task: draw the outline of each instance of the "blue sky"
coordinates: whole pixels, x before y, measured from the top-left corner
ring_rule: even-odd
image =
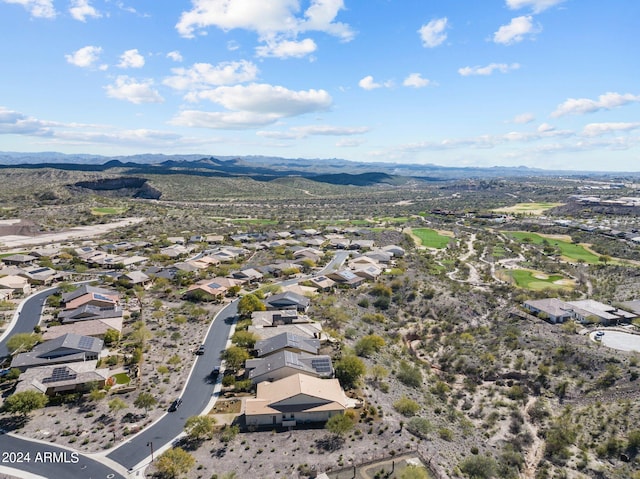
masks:
[[[114,155],[146,153],[196,153],[206,155],[255,155],[467,166],[512,166],[611,171],[640,171],[640,35],[637,24],[640,2],[633,0],[298,0],[0,0],[0,54],[3,60],[0,95],[0,151],[49,151]]]

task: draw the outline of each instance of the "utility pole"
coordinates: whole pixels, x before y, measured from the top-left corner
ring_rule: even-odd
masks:
[[[152,441],[149,441],[147,444],[148,447],[150,447],[151,453],[151,462],[155,461],[154,460],[154,452],[153,445]]]

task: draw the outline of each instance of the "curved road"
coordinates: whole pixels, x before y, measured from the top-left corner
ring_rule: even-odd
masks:
[[[39,324],[43,308],[46,298],[56,292],[58,288],[49,288],[30,297],[21,303],[16,313],[12,322],[13,327],[9,327],[6,332],[2,335],[2,339],[0,342],[0,359],[9,355],[6,343],[10,336],[19,333],[32,333],[35,326]]]
[[[120,465],[127,469],[130,477],[137,477],[151,460],[152,456],[171,446],[174,439],[183,433],[185,421],[188,417],[201,414],[216,397],[215,385],[210,381],[213,368],[221,365],[221,354],[226,348],[237,312],[237,299],[223,308],[212,321],[204,343],[206,347],[205,353],[197,357],[181,395],[183,402],[177,411],[165,414],[153,424],[106,454],[106,461],[103,454],[94,455],[95,459],[70,450],[12,435],[0,434],[0,466],[10,467],[48,478],[61,477],[68,479],[125,478],[116,471]],[[28,298],[22,303],[10,333],[31,332],[40,319],[42,309],[47,297],[55,292],[55,287]],[[340,251],[318,274],[324,274],[341,267],[350,253]],[[30,453],[30,462],[17,462],[17,455],[9,453]],[[5,342],[9,334],[8,330],[0,344],[0,353],[7,355]],[[7,460],[16,459],[10,464],[3,464],[1,460],[4,452],[8,453]],[[299,278],[280,283],[284,285],[298,282]],[[44,457],[47,452],[56,453],[47,456],[49,460]],[[35,457],[44,459],[36,462]]]

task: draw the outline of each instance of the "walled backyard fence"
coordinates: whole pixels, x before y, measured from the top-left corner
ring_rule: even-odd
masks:
[[[394,455],[388,454],[377,455],[367,460],[340,468],[325,471],[324,474],[311,475],[311,477],[327,477],[330,479],[369,479],[386,478],[390,479],[398,477],[403,469],[411,465],[420,465],[425,467],[431,479],[449,479],[449,476],[441,469],[437,463],[436,456],[419,447],[403,453]]]

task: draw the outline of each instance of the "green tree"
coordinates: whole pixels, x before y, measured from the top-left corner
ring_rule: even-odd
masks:
[[[379,364],[373,364],[369,369],[368,375],[372,377],[375,382],[378,382],[386,378],[389,374],[389,370],[385,367]]]
[[[110,411],[115,414],[119,411],[128,407],[126,403],[122,400],[118,398],[115,398],[110,401],[109,400],[108,406]]]
[[[187,419],[184,429],[190,440],[197,441],[204,439],[212,439],[214,432],[214,427],[216,422],[215,418],[208,416],[192,416]]]
[[[245,348],[253,348],[257,340],[259,339],[257,335],[251,332],[244,330],[237,330],[234,334],[231,339],[232,343],[240,347]]]
[[[429,474],[423,466],[411,465],[407,465],[400,474],[400,479],[429,479]]]
[[[489,479],[495,476],[497,467],[496,461],[492,458],[487,456],[475,455],[476,456],[471,456],[462,462],[459,467],[462,472],[472,479]]]
[[[90,400],[96,402],[106,397],[107,392],[103,389],[101,389],[96,387],[91,389],[88,396]]]
[[[404,396],[399,399],[392,404],[395,410],[404,416],[409,417],[415,416],[420,409],[420,405],[415,401],[405,396]]]
[[[404,384],[411,387],[418,388],[422,385],[423,378],[421,369],[417,366],[412,366],[403,360],[400,364],[399,369],[397,373],[397,378]]]
[[[425,418],[419,417],[413,417],[406,423],[406,428],[409,432],[422,439],[426,439],[431,432],[433,432],[433,426],[429,420]]]
[[[115,344],[119,341],[120,337],[120,335],[118,331],[114,329],[108,329],[104,336],[104,343],[107,347],[108,346]]]
[[[375,334],[371,334],[363,337],[356,343],[354,348],[355,352],[358,356],[365,357],[369,357],[373,354],[379,351],[385,344],[385,342],[383,338]]]
[[[130,338],[137,346],[144,347],[147,341],[153,337],[153,333],[146,327],[142,321],[137,321],[139,322],[134,323],[134,331],[130,333]],[[142,322],[142,325],[138,324]]]
[[[156,398],[150,393],[145,392],[141,392],[135,400],[133,405],[138,408],[143,408],[145,411],[145,415],[148,414],[148,410],[157,404]]]
[[[359,380],[366,372],[366,366],[359,357],[348,355],[350,356],[345,356],[335,363],[334,368],[336,377],[344,388],[350,389],[358,385]]]
[[[37,344],[42,341],[42,336],[38,334],[26,333],[17,333],[9,338],[6,344],[6,346],[10,354],[13,354],[22,352],[29,351]]]
[[[246,360],[250,358],[250,356],[246,349],[242,348],[238,346],[231,346],[222,353],[222,359],[226,361],[226,365],[231,369],[235,371],[243,367]]]
[[[27,390],[25,391],[16,393],[6,398],[3,407],[3,409],[12,414],[19,414],[25,417],[32,411],[43,407],[47,404],[48,400],[47,396],[39,392],[31,390]]]
[[[195,465],[195,458],[190,454],[181,448],[174,448],[168,450],[159,457],[156,463],[157,470],[166,477],[173,479],[185,474]]]
[[[242,316],[246,317],[251,315],[255,311],[265,311],[266,307],[255,294],[247,294],[238,299],[238,313]]]
[[[325,425],[325,429],[335,435],[341,437],[353,429],[354,425],[353,421],[347,416],[343,414],[338,414],[333,416],[327,421]]]

